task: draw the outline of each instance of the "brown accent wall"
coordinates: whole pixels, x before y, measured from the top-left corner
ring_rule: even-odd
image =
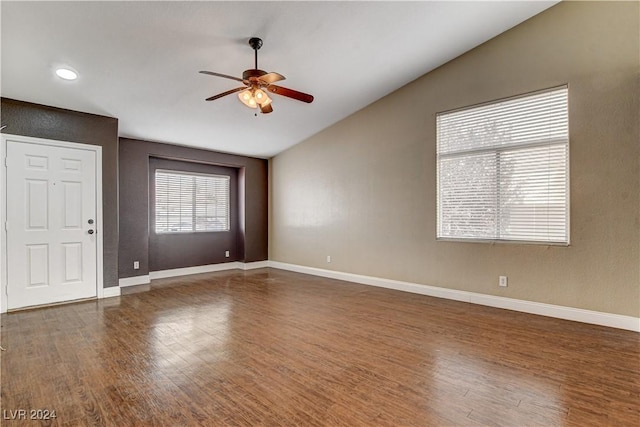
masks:
[[[123,278],[145,275],[151,272],[149,239],[150,235],[150,223],[149,219],[150,205],[149,178],[150,158],[158,158],[200,163],[230,167],[238,170],[238,224],[239,234],[236,240],[236,260],[250,262],[266,260],[268,255],[268,227],[267,194],[268,165],[266,160],[160,143],[125,138],[121,138],[119,146],[120,176],[120,230],[119,277]],[[200,260],[195,265],[193,260],[184,260],[170,268],[186,267],[210,262]],[[140,262],[140,270],[134,270],[132,264],[136,260]]]
[[[240,219],[238,211],[238,169],[207,164],[172,160],[150,157],[149,178],[150,203],[149,264],[150,271],[158,271],[170,269],[236,261],[240,258],[238,248],[239,223]],[[165,233],[157,234],[154,227],[155,209],[155,173],[157,169],[170,170],[229,176],[230,196],[230,231],[221,232]],[[225,257],[225,251],[231,252],[229,257]]]
[[[104,288],[118,285],[118,119],[74,111],[5,98],[0,98],[0,115],[2,125],[7,125],[3,133],[102,146],[103,214]]]

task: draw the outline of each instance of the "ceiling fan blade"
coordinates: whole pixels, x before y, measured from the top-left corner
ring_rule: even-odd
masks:
[[[264,104],[260,105],[261,112],[264,114],[267,114],[273,112],[273,108],[270,102],[269,104],[265,105]]]
[[[207,71],[199,71],[199,73],[204,74],[220,77],[234,80],[242,82],[246,84],[245,80],[235,77],[223,74]]]
[[[273,83],[277,81],[285,80],[284,76],[278,73],[274,72],[271,72],[266,74],[259,77],[258,80],[259,80],[267,84],[269,84]]]
[[[311,95],[307,94],[294,90],[274,85],[269,85],[267,88],[268,91],[273,93],[294,99],[304,102],[311,103],[315,98]]]
[[[247,87],[240,87],[238,88],[232,89],[228,91],[212,96],[206,99],[206,101],[210,101],[215,100],[222,97],[226,96],[230,94],[244,90]]]

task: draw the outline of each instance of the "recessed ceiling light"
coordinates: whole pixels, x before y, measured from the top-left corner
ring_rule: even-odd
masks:
[[[78,75],[76,72],[70,69],[66,68],[59,68],[55,71],[57,76],[63,79],[68,80],[73,80],[77,79]]]

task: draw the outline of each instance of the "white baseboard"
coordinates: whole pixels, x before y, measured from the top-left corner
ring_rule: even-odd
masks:
[[[284,263],[275,261],[269,261],[269,267],[302,273],[374,286],[448,299],[534,314],[563,319],[633,331],[640,332],[640,317],[635,317],[594,311],[503,297],[413,283],[354,274]]]
[[[236,269],[245,270],[249,270],[269,267],[269,261],[249,262],[251,263],[237,262],[233,262],[190,267],[172,269],[157,271],[153,271],[146,275],[137,276],[119,279],[119,286],[122,287],[132,286],[145,284],[149,284],[151,280],[165,278],[176,277],[188,275]]]
[[[240,268],[243,270],[250,270],[270,267],[270,262],[268,261],[259,261],[255,262],[251,262],[247,263],[239,262],[237,263],[240,264]]]
[[[125,278],[123,278],[119,279],[119,286],[122,287],[141,285],[150,283],[150,276],[148,275],[139,275],[141,276],[136,276]]]
[[[214,264],[208,265],[189,267],[157,271],[150,272],[149,276],[151,280],[165,278],[175,277],[187,275],[197,274],[227,270],[239,268],[236,262],[230,262],[228,263]]]
[[[112,287],[104,288],[102,294],[99,298],[105,298],[116,297],[121,295],[120,287],[118,286],[114,286]]]
[[[221,271],[236,269],[245,270],[249,270],[269,267],[269,261],[263,261],[246,263],[237,261],[238,262],[232,262],[182,268],[150,272],[149,277],[151,280],[156,279],[182,276],[187,275]]]

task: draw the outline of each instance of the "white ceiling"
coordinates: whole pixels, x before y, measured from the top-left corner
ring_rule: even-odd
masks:
[[[1,96],[119,118],[119,136],[163,142],[260,157],[270,157],[298,143],[435,68],[555,4],[558,1],[437,2],[123,2],[1,2]],[[239,86],[235,81],[199,74],[198,70],[208,70],[240,77],[244,69],[253,68],[253,52],[246,42],[252,36],[262,37],[264,45],[259,52],[259,68],[279,72],[288,78],[280,85],[315,95],[312,105],[273,95],[274,113],[264,116],[242,105],[235,94],[207,103],[204,98]],[[81,77],[69,83],[54,76],[54,69],[61,64],[73,67]]]

